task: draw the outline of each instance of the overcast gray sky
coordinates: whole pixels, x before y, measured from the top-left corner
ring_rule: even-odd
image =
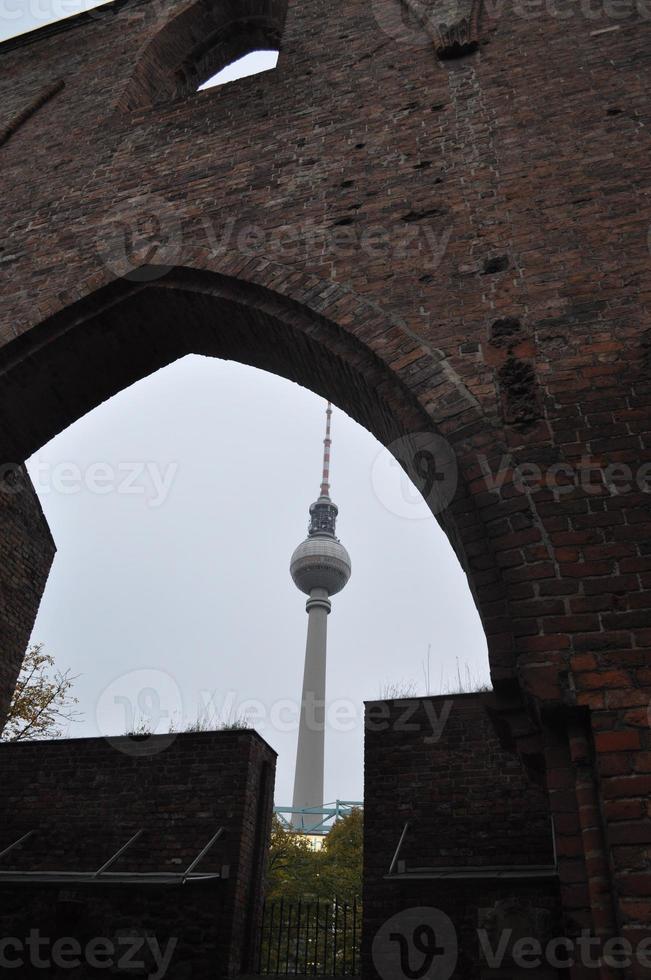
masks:
[[[293,585],[287,568],[292,550],[306,535],[308,507],[318,494],[324,422],[324,401],[296,384],[238,364],[191,355],[124,391],[51,441],[28,462],[58,549],[33,636],[55,656],[58,665],[80,675],[75,687],[85,719],[72,727],[70,735],[122,734],[137,717],[154,716],[160,732],[192,722],[212,698],[211,715],[225,721],[246,715],[279,753],[276,803],[291,802],[306,627],[305,598]],[[326,739],[326,799],[362,799],[362,700],[378,697],[386,684],[412,681],[424,693],[424,665],[431,642],[431,683],[434,693],[454,682],[458,663],[480,682],[488,678],[486,643],[467,583],[446,538],[396,464],[371,435],[336,408],[333,418],[332,495],[340,509],[338,533],[352,557],[353,575],[346,589],[334,599],[329,624],[328,684],[329,722]],[[18,0],[5,0],[4,37],[47,22],[44,3],[24,4],[17,19]],[[75,12],[67,0],[64,14]]]

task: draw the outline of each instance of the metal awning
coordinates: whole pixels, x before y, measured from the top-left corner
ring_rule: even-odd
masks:
[[[219,872],[203,873],[194,870],[225,831],[221,826],[211,839],[183,872],[115,872],[109,870],[132,844],[145,832],[141,829],[117,851],[97,871],[42,871],[0,870],[0,883],[27,884],[84,884],[159,885],[182,885],[201,882],[223,880],[229,878],[230,868],[224,864]],[[1,859],[34,835],[36,831],[31,831],[0,852]]]
[[[405,824],[388,872],[383,878],[386,880],[513,880],[554,879],[558,877],[557,863],[550,865],[489,865],[446,867],[407,867],[406,861],[398,859],[409,827],[409,820]]]
[[[505,866],[468,866],[460,868],[447,868],[443,867],[398,869],[398,871],[384,876],[385,880],[423,880],[428,879],[455,880],[502,879],[553,879],[558,877],[558,870],[551,866],[515,865]],[[399,866],[405,863],[399,862]]]
[[[0,872],[0,886],[4,883],[35,884],[120,884],[179,885],[200,882],[222,880],[228,877],[228,871],[224,872],[226,865],[221,872],[205,874],[191,874],[162,872],[122,873],[112,873],[99,878],[92,872],[28,872],[12,871]]]

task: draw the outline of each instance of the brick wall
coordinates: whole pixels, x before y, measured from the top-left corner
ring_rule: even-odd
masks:
[[[270,828],[276,754],[252,731],[180,734],[169,745],[167,735],[137,739],[82,739],[0,745],[0,769],[3,791],[0,803],[0,850],[33,829],[34,836],[2,859],[2,870],[43,871],[96,871],[141,828],[145,831],[110,870],[117,872],[184,872],[221,826],[226,831],[196,869],[207,874],[229,866],[228,878],[180,885],[63,883],[48,885],[1,884],[0,935],[25,938],[33,928],[49,939],[70,935],[86,945],[92,937],[155,936],[164,948],[171,937],[178,941],[169,975],[179,980],[237,975],[249,966],[261,910],[264,861]]]
[[[369,702],[366,707],[365,764],[364,953],[365,978],[388,977],[387,966],[377,945],[388,921],[394,920],[393,932],[409,934],[409,909],[421,908],[438,909],[451,919],[459,946],[459,960],[453,976],[473,980],[487,973],[487,963],[480,958],[477,931],[494,915],[517,914],[551,937],[561,928],[559,889],[556,879],[463,880],[386,878],[406,822],[409,826],[398,857],[405,869],[426,868],[469,870],[499,866],[554,866],[550,809],[544,791],[529,780],[519,759],[500,747],[488,710],[492,697],[487,695],[465,695],[402,701]],[[412,945],[410,953],[415,968],[423,959]]]
[[[648,21],[639,3],[613,14],[611,3],[575,4],[568,16],[555,14],[555,5],[473,3],[457,59],[398,17],[401,0],[288,0],[247,0],[235,14],[236,35],[219,36],[226,3],[212,3],[214,35],[206,26],[206,5],[185,0],[134,0],[0,45],[3,268],[8,271],[0,317],[0,458],[18,462],[105,397],[188,351],[231,357],[282,374],[330,397],[411,464],[398,437],[414,433],[444,436],[453,450],[459,477],[455,497],[439,517],[464,567],[484,624],[502,721],[530,769],[549,768],[569,860],[562,870],[564,900],[577,918],[606,935],[629,930],[642,937],[651,919],[648,893],[650,823],[648,811],[651,591],[649,496],[640,467],[649,463],[649,368],[651,272],[649,168]],[[188,92],[198,73],[219,63],[197,37],[237,45],[257,16],[266,31],[283,33],[278,70],[198,95]]]
[[[26,470],[14,467],[3,470],[0,476],[0,567],[3,571],[0,575],[0,730],[3,724],[55,553],[55,547],[46,521]]]

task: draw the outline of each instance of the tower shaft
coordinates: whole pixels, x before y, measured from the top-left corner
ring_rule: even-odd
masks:
[[[295,775],[293,807],[299,809],[322,806],[324,798],[325,701],[326,693],[327,619],[331,606],[326,589],[314,588],[306,604],[308,615],[308,625]],[[293,814],[292,825],[298,829],[302,826],[303,819],[300,814]]]

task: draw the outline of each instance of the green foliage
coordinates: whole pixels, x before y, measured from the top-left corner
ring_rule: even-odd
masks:
[[[362,894],[363,864],[363,812],[361,808],[355,808],[349,814],[337,821],[327,836],[321,853],[322,863],[321,873],[325,892],[329,897],[335,897],[344,902],[351,902]]]
[[[302,898],[315,898],[320,894],[319,869],[319,853],[314,850],[309,839],[302,835],[287,831],[280,819],[274,813],[267,871],[266,896],[269,900],[284,898],[291,900]]]
[[[361,809],[355,809],[349,814],[339,819],[326,837],[322,847],[316,850],[306,836],[288,831],[275,815],[273,823],[267,877],[266,896],[268,900],[295,900],[338,899],[343,902],[351,902],[361,895],[363,848],[363,814]]]

